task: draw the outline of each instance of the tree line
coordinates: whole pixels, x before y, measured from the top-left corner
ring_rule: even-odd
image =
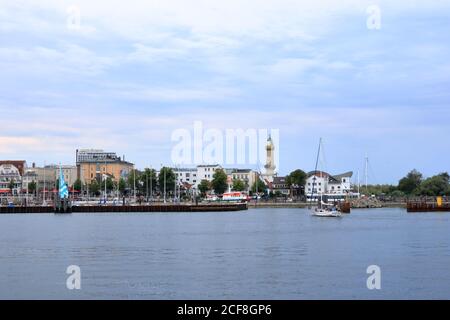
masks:
[[[415,169],[409,172],[406,176],[400,179],[397,185],[370,185],[366,187],[363,187],[362,192],[366,192],[367,194],[380,195],[385,195],[395,197],[433,196],[450,196],[450,176],[446,171],[424,179],[424,175]]]

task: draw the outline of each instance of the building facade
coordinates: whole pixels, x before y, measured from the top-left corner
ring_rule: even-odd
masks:
[[[90,184],[94,180],[101,181],[104,175],[111,176],[117,183],[121,178],[126,179],[134,168],[134,164],[131,163],[124,160],[113,152],[107,152],[97,149],[76,150],[76,158],[77,178],[80,179],[83,184],[86,183]]]
[[[256,181],[257,177],[258,177],[258,173],[250,169],[241,169],[234,168],[230,169],[226,169],[227,177],[228,175],[228,180],[232,183],[237,180],[241,180],[245,184],[246,188],[245,191],[250,191]]]
[[[56,188],[56,183],[59,178],[60,174],[60,167],[65,181],[69,188],[73,186],[77,178],[77,167],[73,165],[47,165],[43,167],[36,167],[34,163],[31,167],[26,169],[26,171],[23,177],[23,190],[29,190],[29,184],[33,182],[36,183],[36,188],[38,192],[42,192],[45,188],[46,191],[52,190]]]
[[[5,194],[11,194],[16,195],[22,192],[22,178],[26,169],[26,161],[0,161],[0,193]]]
[[[291,194],[291,190],[289,185],[287,181],[287,177],[274,177],[273,181],[271,184],[271,192],[275,194],[280,194],[285,196],[289,196]]]
[[[313,171],[308,173],[305,188],[305,194],[308,199],[317,199],[320,195],[325,196],[329,199],[341,200],[350,195],[352,191],[351,188],[351,179],[353,175],[353,172],[348,172],[341,174],[333,176],[326,172],[322,171]]]
[[[173,170],[175,174],[177,179],[177,183],[180,185],[188,184],[192,186],[198,186],[199,182],[198,180],[197,173],[198,172],[197,168],[174,168]]]

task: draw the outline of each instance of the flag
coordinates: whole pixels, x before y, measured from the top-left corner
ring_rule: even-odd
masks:
[[[64,179],[64,175],[63,175],[61,166],[60,165],[60,169],[59,186],[59,195],[61,199],[67,198],[69,197],[69,193],[68,188],[66,184]]]

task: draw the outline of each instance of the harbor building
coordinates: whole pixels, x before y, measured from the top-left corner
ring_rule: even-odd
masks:
[[[250,169],[244,169],[230,168],[232,169],[227,169],[225,170],[227,174],[229,181],[233,182],[237,180],[241,180],[245,184],[246,188],[245,191],[249,191],[252,187],[256,180],[258,176],[258,173]]]
[[[23,189],[28,190],[29,184],[33,182],[36,183],[36,187],[39,192],[43,190],[52,190],[56,188],[56,183],[59,178],[60,172],[60,167],[65,181],[69,187],[72,187],[75,182],[77,178],[77,167],[73,165],[59,165],[53,164],[47,165],[43,167],[37,167],[34,162],[31,167],[27,168],[23,177]]]
[[[202,180],[206,180],[211,181],[213,180],[214,173],[219,169],[223,169],[222,168],[221,166],[217,164],[212,164],[214,165],[201,165],[197,166],[197,172],[198,182],[199,184]]]
[[[26,168],[26,161],[22,160],[4,160],[0,162],[0,193],[4,194],[9,193],[15,195],[19,194],[22,189],[22,178],[25,172]]]
[[[122,178],[126,178],[134,168],[134,164],[126,161],[113,152],[108,152],[98,149],[84,149],[82,150],[76,150],[76,158],[77,178],[81,180],[81,182],[90,184],[94,180],[101,181],[103,176],[107,175],[113,178],[117,182]]]
[[[272,193],[276,194],[280,194],[286,196],[292,196],[291,193],[291,189],[287,181],[287,177],[279,177],[277,176],[273,178],[273,182],[270,183],[269,187]]]
[[[249,190],[253,185],[256,180],[258,173],[249,169],[228,168],[224,169],[219,165],[215,164],[211,165],[200,165],[195,168],[172,168],[177,178],[177,183],[180,185],[184,185],[188,184],[196,189],[202,180],[213,181],[214,173],[219,169],[223,169],[227,175],[228,179],[231,183],[235,180],[240,180],[244,182],[246,186],[246,190]]]
[[[352,191],[351,188],[351,179],[353,175],[352,171],[341,174],[335,175],[330,175],[329,173],[322,171],[312,171],[307,174],[307,178],[305,188],[305,193],[308,199],[317,199],[321,194],[329,199],[334,200],[340,200],[344,199],[348,196],[351,196]]]
[[[199,183],[197,176],[197,168],[174,168],[175,176],[176,174],[177,182],[181,185],[188,184],[192,186],[197,186]]]

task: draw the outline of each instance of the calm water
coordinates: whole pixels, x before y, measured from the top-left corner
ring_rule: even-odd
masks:
[[[0,215],[0,298],[39,299],[59,298],[64,299],[275,299],[450,299],[450,214],[440,213],[408,214],[402,209],[353,210],[352,214],[340,219],[314,218],[301,209],[259,209],[241,213],[79,214],[57,216],[50,214],[22,215]],[[82,290],[70,292],[66,287],[66,268],[70,265],[80,265],[82,274]],[[369,291],[366,286],[368,265],[380,265],[382,272],[382,291]]]

